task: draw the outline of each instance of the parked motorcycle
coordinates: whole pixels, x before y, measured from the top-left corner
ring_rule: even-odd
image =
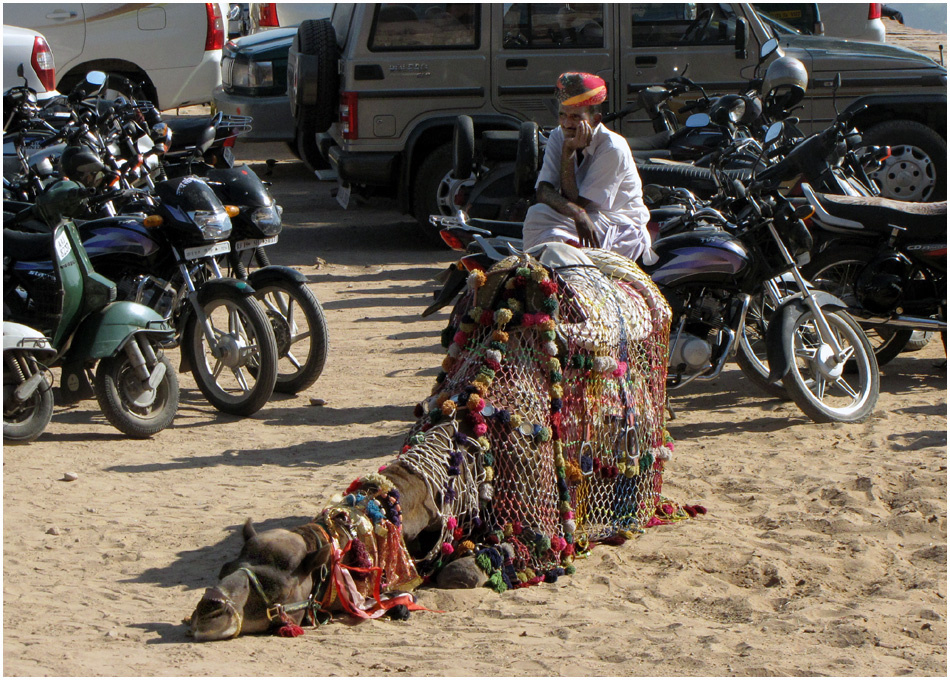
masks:
[[[142,301],[173,320],[181,350],[181,371],[191,371],[200,390],[212,405],[226,413],[247,416],[257,412],[271,397],[276,382],[277,354],[273,328],[260,304],[255,299],[255,289],[243,281],[222,277],[215,257],[230,252],[231,221],[222,203],[204,181],[192,176],[158,182],[155,191],[157,204],[148,216],[122,215],[85,222],[79,227],[83,242],[97,268],[117,282],[122,299]]]
[[[43,362],[50,360],[57,353],[43,333],[22,324],[3,321],[3,347],[4,367],[3,390],[3,439],[12,442],[27,442],[35,440],[45,429],[51,419],[54,403],[51,379]]]
[[[173,328],[152,309],[132,302],[116,302],[116,285],[94,270],[72,221],[63,218],[70,206],[87,194],[83,187],[61,180],[39,195],[36,206],[5,218],[4,251],[11,263],[5,268],[4,317],[40,330],[56,352],[48,364],[62,367],[60,402],[68,403],[94,395],[89,376],[97,362],[98,366],[92,383],[97,400],[110,424],[133,438],[146,438],[170,425],[178,408],[178,378],[160,347],[173,336]],[[43,220],[52,233],[27,233],[14,230],[19,224],[33,218]],[[9,381],[5,362],[4,389]]]
[[[812,241],[801,212],[769,184],[781,171],[776,171],[745,187],[736,180],[730,183],[734,193],[730,206],[734,221],[722,219],[722,226],[693,229],[657,240],[652,247],[659,261],[644,268],[670,302],[672,310],[668,388],[676,389],[696,380],[710,380],[718,377],[743,335],[750,303],[770,284],[784,282],[783,289],[777,292],[765,335],[769,384],[779,380],[802,411],[816,422],[861,422],[870,415],[879,394],[878,366],[869,342],[858,325],[845,311],[846,303],[807,284],[798,267],[809,259]],[[484,220],[468,226],[465,221],[433,216],[433,223],[448,228],[446,236],[472,252],[463,265],[479,267],[479,257],[493,259],[488,248],[518,248],[513,237],[497,237],[489,231],[495,224]],[[449,270],[438,303],[454,298],[446,288],[450,285],[458,286],[458,276]],[[460,232],[473,227],[482,229],[465,241]],[[729,179],[714,166],[713,170],[723,185]],[[845,365],[856,366],[855,374],[845,374]]]

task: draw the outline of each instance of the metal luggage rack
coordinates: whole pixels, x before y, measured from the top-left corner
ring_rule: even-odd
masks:
[[[233,136],[237,136],[248,133],[252,130],[252,116],[219,113],[215,118],[215,142]]]

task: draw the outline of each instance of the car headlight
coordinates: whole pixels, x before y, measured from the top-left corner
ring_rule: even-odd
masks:
[[[229,83],[231,87],[256,88],[274,86],[274,76],[273,63],[269,61],[245,61],[235,59],[230,69]]]
[[[219,241],[228,238],[232,229],[231,219],[226,212],[222,210],[208,211],[200,210],[191,213],[193,219],[195,223],[199,228],[205,240],[212,241]]]
[[[274,203],[270,205],[258,208],[253,211],[250,216],[252,221],[259,230],[266,236],[271,236],[280,232],[282,221],[281,223],[282,208]]]

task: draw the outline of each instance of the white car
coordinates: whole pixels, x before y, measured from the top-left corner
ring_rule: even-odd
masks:
[[[141,84],[146,97],[163,110],[211,101],[213,90],[221,83],[220,62],[227,31],[228,3],[206,3],[184,2],[179,3],[126,4],[46,3],[3,3],[4,21],[42,32],[48,41],[57,64],[57,88],[66,93],[90,71],[97,70],[120,76]],[[109,80],[109,88],[123,92],[123,79]]]
[[[3,24],[3,92],[14,86],[26,85],[37,92],[38,100],[57,94],[55,84],[55,67],[53,55],[43,35],[35,31]],[[23,76],[18,75],[21,65]]]
[[[821,21],[824,27],[824,35],[851,40],[870,42],[885,42],[886,29],[882,19],[882,3],[818,3]]]
[[[248,17],[249,21],[249,35],[254,33],[273,28],[284,28],[297,26],[304,20],[330,16],[334,3],[310,3],[284,2],[282,3],[249,3]]]

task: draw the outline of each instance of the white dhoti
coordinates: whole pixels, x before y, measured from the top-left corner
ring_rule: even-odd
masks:
[[[651,249],[651,239],[644,223],[642,227],[634,223],[615,220],[600,212],[587,211],[602,249],[616,252],[635,261],[645,254],[644,261],[648,264],[655,260]],[[525,250],[545,242],[576,242],[580,241],[573,219],[560,213],[546,204],[539,203],[530,207],[526,216],[523,233],[524,246]]]

